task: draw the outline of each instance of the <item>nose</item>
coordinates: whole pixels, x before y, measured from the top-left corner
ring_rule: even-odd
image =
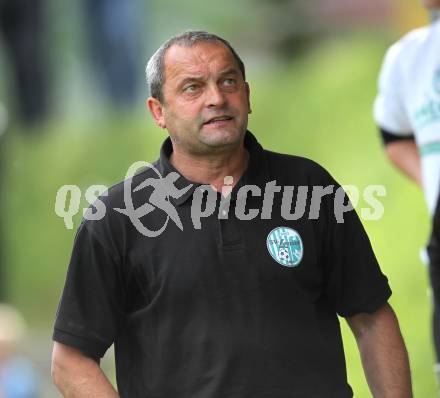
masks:
[[[207,106],[210,107],[222,107],[226,102],[226,98],[220,87],[216,84],[212,84],[208,86],[206,101]]]

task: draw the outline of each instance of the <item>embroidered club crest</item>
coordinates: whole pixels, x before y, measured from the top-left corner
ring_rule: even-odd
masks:
[[[293,229],[286,227],[277,227],[270,232],[267,237],[267,248],[272,258],[281,265],[288,267],[295,267],[301,262],[304,249],[302,240],[298,232]]]

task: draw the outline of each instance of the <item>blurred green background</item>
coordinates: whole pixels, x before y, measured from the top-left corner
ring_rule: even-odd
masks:
[[[379,221],[363,221],[377,256],[394,292],[391,302],[398,316],[410,355],[415,397],[435,397],[435,385],[429,323],[430,311],[426,268],[420,260],[419,251],[425,244],[429,231],[429,220],[423,196],[417,187],[395,171],[385,159],[372,117],[372,105],[376,92],[376,81],[384,53],[389,45],[408,30],[427,22],[426,15],[417,0],[404,2],[373,2],[368,7],[354,0],[347,11],[348,2],[324,1],[305,7],[304,2],[249,0],[238,3],[231,0],[207,6],[199,0],[180,2],[165,0],[143,4],[145,39],[137,61],[142,68],[154,48],[171,35],[187,28],[203,29],[215,32],[229,39],[245,61],[250,85],[253,111],[250,120],[250,129],[267,149],[310,157],[325,166],[340,183],[365,187],[370,184],[383,184],[388,192],[383,201],[385,213]],[[12,77],[13,72],[4,47],[0,46],[0,99],[9,111],[9,128],[0,139],[1,173],[3,177],[0,200],[3,256],[0,260],[2,284],[5,288],[5,299],[21,310],[29,324],[29,334],[23,348],[37,365],[42,379],[42,397],[59,396],[50,385],[49,371],[52,323],[63,284],[75,230],[68,230],[54,211],[56,193],[63,184],[76,184],[83,190],[94,184],[112,185],[122,179],[129,165],[137,160],[155,160],[165,135],[163,131],[154,126],[144,107],[145,85],[140,87],[139,99],[130,110],[109,105],[100,93],[89,66],[89,55],[78,3],[52,0],[47,7],[48,26],[45,44],[50,58],[52,95],[50,113],[45,120],[30,125],[20,120]],[[355,342],[342,319],[349,380],[357,397],[370,397]],[[79,213],[75,218],[75,227],[81,218]]]

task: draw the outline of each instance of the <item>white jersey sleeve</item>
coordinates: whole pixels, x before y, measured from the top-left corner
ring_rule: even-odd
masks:
[[[374,104],[374,118],[377,124],[382,128],[391,133],[402,136],[409,136],[413,134],[413,129],[405,105],[403,88],[405,84],[400,65],[402,61],[402,42],[397,42],[388,50],[384,59],[379,77],[378,87],[379,91]]]

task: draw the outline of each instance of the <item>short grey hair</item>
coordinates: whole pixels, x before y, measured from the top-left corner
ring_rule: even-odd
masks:
[[[163,102],[163,94],[162,90],[165,80],[165,68],[164,61],[167,50],[174,45],[177,45],[187,47],[192,47],[203,42],[219,42],[224,44],[229,49],[237,63],[242,74],[244,80],[246,79],[245,74],[245,69],[244,64],[237,53],[228,41],[214,34],[203,31],[191,31],[191,30],[172,37],[162,44],[151,57],[148,62],[146,68],[146,78],[149,91],[151,96]]]

